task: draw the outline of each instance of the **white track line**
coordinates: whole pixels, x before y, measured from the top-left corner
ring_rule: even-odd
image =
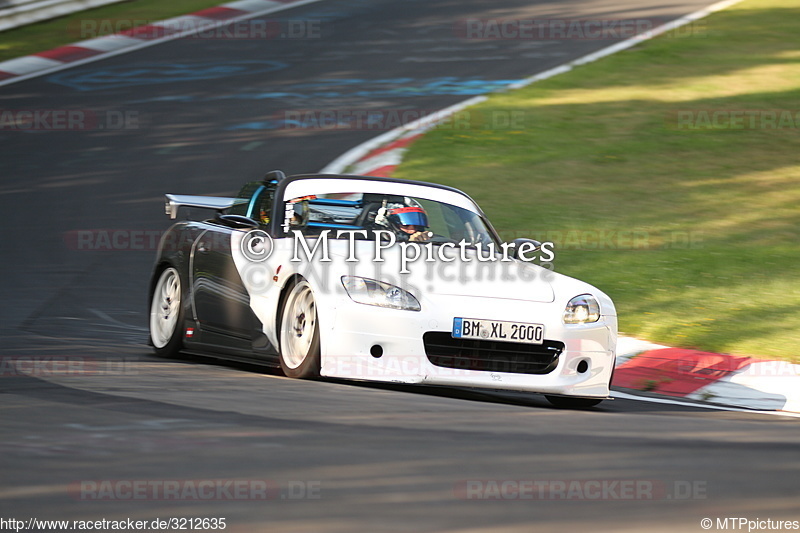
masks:
[[[666,398],[659,398],[639,396],[612,390],[611,397],[617,399],[621,399],[641,401],[653,403],[666,404],[714,410],[728,411],[779,416],[794,418],[800,418],[800,413],[789,412],[785,411],[771,411],[755,410],[743,408],[723,406],[719,405],[694,403]]]

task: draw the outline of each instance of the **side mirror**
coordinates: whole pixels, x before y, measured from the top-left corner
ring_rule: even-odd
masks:
[[[542,244],[538,241],[526,238],[518,238],[511,241],[509,248],[508,246],[511,257],[525,261],[529,261],[531,259],[524,259],[520,254],[530,254],[541,248]]]

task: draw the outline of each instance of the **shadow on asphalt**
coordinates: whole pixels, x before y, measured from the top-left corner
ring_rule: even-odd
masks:
[[[496,404],[504,404],[517,406],[560,411],[581,411],[595,413],[706,413],[714,412],[701,406],[680,405],[623,399],[609,399],[594,407],[580,409],[556,407],[552,405],[540,394],[512,391],[475,389],[426,385],[413,385],[393,383],[357,381],[333,378],[319,378],[318,381],[362,389],[373,389],[394,391],[404,393]],[[264,364],[223,359],[212,356],[191,354],[183,354],[177,359],[163,359],[151,354],[150,358],[157,361],[191,364],[209,364],[254,373],[279,377],[285,377],[280,369]],[[637,392],[625,389],[631,395]]]

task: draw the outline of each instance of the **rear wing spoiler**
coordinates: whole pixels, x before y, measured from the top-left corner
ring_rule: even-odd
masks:
[[[165,210],[167,215],[172,219],[176,219],[179,207],[192,207],[212,209],[219,211],[230,208],[235,205],[246,204],[250,199],[236,198],[182,195],[165,194],[166,201]]]

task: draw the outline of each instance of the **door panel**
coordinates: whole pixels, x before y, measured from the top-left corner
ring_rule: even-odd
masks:
[[[250,307],[250,300],[231,256],[230,242],[232,229],[219,226],[207,231],[196,240],[193,248],[191,266],[193,299],[195,316],[201,327],[206,330],[233,336],[246,340],[250,343],[257,328],[256,319]]]

